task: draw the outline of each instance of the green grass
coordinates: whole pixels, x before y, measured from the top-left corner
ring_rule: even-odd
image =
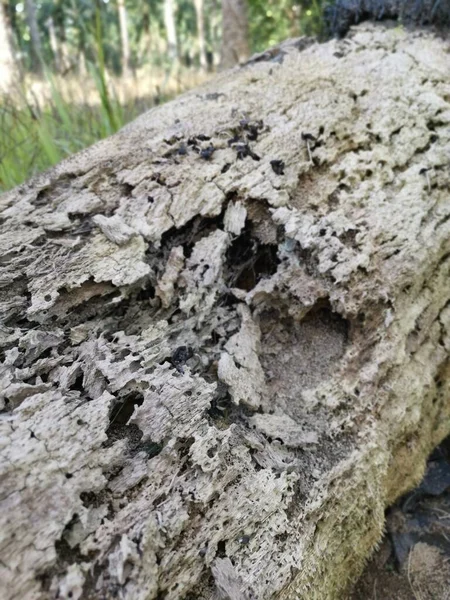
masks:
[[[132,80],[108,79],[104,70],[90,65],[86,77],[73,77],[69,80],[45,72],[43,80],[29,79],[11,95],[0,98],[0,193],[18,185],[32,176],[56,164],[70,155],[110,135],[154,105],[167,100],[202,79],[194,73],[187,71],[170,78],[165,70],[158,72],[154,69],[141,73]]]
[[[52,77],[48,76],[52,98],[41,101],[29,101],[22,95],[0,99],[0,192],[19,184],[33,175],[59,162],[66,157],[113,133],[154,103],[150,101],[137,101],[122,105],[114,98],[101,99],[98,103],[78,102],[68,102],[60,92]]]

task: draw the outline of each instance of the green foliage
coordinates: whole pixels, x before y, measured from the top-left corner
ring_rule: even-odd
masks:
[[[276,44],[287,38],[303,35],[322,35],[322,20],[323,0],[249,0],[249,14],[250,36],[252,47],[255,52],[261,51],[268,47]]]
[[[75,68],[79,53],[85,54],[87,60],[94,61],[97,55],[96,11],[101,17],[103,55],[106,68],[113,73],[120,73],[120,35],[116,0],[36,0],[38,24],[41,35],[43,60],[48,67],[55,63],[55,56],[50,44],[49,29],[49,18],[53,23],[58,43],[65,44],[72,55],[72,67]],[[251,48],[255,51],[259,51],[288,37],[303,35],[320,35],[322,31],[322,11],[325,0],[248,0]],[[161,64],[165,62],[164,39],[163,0],[126,0],[128,27],[133,66],[138,67],[147,62]],[[181,60],[188,64],[197,63],[196,22],[193,0],[175,0],[177,33],[179,41]],[[16,0],[3,0],[8,8],[8,14],[15,36],[16,45],[20,50],[25,69],[31,69],[30,37],[23,3]],[[206,42],[209,52],[218,52],[221,5],[220,0],[204,0]],[[143,48],[150,51],[143,55]]]
[[[58,97],[57,90],[51,101],[42,107],[21,102],[6,100],[0,105],[0,191],[8,189],[20,183],[25,179],[59,162],[64,158],[114,132],[111,126],[111,118],[102,105],[70,104]],[[116,103],[113,109],[116,129],[139,114],[139,107],[121,107]]]

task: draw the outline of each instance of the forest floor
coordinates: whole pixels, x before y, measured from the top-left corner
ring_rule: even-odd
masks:
[[[425,476],[420,485],[402,498],[388,510],[386,517],[386,532],[379,548],[369,562],[362,576],[348,600],[450,600],[450,438],[446,439],[433,453],[429,459]]]

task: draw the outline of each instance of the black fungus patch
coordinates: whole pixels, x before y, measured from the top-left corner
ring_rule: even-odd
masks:
[[[278,175],[284,175],[285,164],[282,160],[278,160],[276,159],[270,161],[271,166],[273,171]]]
[[[249,157],[256,161],[260,161],[260,158],[250,147],[248,143],[243,142],[239,142],[233,146],[236,151],[237,159],[242,160],[247,157]]]
[[[215,151],[215,149],[214,145],[210,144],[209,146],[200,150],[199,153],[200,158],[204,159],[205,160],[210,160],[212,156]]]
[[[171,357],[171,363],[179,373],[184,374],[184,367],[189,359],[193,357],[194,353],[193,349],[189,346],[182,345],[176,348]]]

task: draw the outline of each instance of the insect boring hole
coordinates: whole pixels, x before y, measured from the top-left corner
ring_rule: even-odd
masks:
[[[184,258],[189,258],[195,245],[201,238],[206,237],[218,229],[223,226],[223,222],[225,207],[219,215],[212,217],[204,217],[196,216],[183,225],[177,228],[173,227],[162,236],[161,241],[162,253],[168,255],[173,246],[183,246],[184,254]],[[164,259],[163,263],[167,262]]]
[[[230,416],[234,406],[226,384],[220,381],[218,381],[216,393],[210,404],[210,408],[206,411],[212,421],[216,421],[225,419]]]
[[[263,244],[256,238],[252,236],[248,228],[246,228],[243,233],[232,242],[227,252],[227,262],[228,272],[227,283],[229,287],[235,287],[249,291],[254,288],[259,281],[264,278],[272,275],[276,272],[279,262],[277,254],[278,246],[275,244]]]
[[[143,434],[136,424],[127,424],[134,411],[136,405],[141,406],[144,400],[143,395],[138,392],[133,391],[118,399],[111,410],[110,417],[110,422],[106,432],[108,439],[103,443],[103,447],[109,447],[114,444],[117,440],[124,438],[128,438],[128,446],[129,450],[132,454],[139,444]]]
[[[144,400],[144,398],[142,394],[138,392],[131,392],[121,398],[120,398],[113,408],[110,417],[110,427],[114,424],[118,426],[127,424],[133,413],[136,405],[141,406]]]

